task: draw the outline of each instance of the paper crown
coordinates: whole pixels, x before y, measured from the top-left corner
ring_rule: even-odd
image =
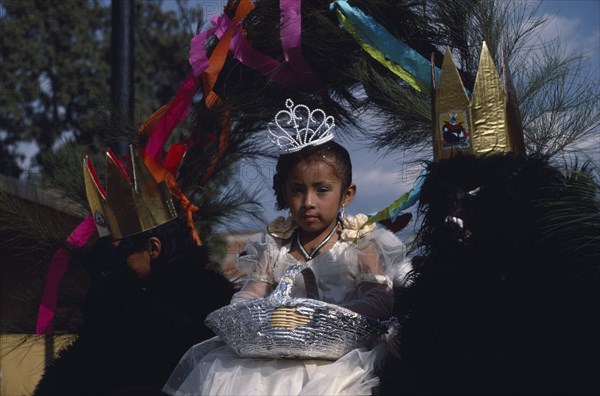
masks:
[[[129,154],[124,165],[131,171],[131,178],[111,149],[106,154],[106,190],[102,187],[92,163],[86,155],[83,161],[83,170],[87,197],[98,232],[101,237],[111,235],[116,240],[149,230],[172,220],[178,216],[169,191],[165,181],[158,183],[132,145],[129,146]]]
[[[433,137],[434,159],[438,160],[450,157],[459,151],[479,155],[494,152],[513,152],[521,155],[525,155],[525,149],[520,115],[513,96],[506,65],[503,65],[504,84],[501,84],[496,68],[485,42],[483,42],[478,70],[471,99],[469,99],[453,60],[449,47],[446,51],[438,84],[433,86]]]
[[[334,138],[333,131],[336,122],[332,116],[327,116],[322,109],[316,109],[311,111],[306,105],[300,104],[294,106],[292,99],[287,99],[285,104],[288,110],[281,110],[275,115],[274,120],[268,124],[268,137],[270,141],[278,147],[281,152],[288,153],[296,152],[308,146],[320,145]]]

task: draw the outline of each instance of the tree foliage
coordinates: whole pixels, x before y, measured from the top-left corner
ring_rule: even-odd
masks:
[[[104,150],[106,144],[112,140],[116,128],[123,127],[106,124],[112,107],[108,100],[110,96],[110,67],[111,3],[97,0],[19,0],[3,2],[1,28],[2,57],[0,110],[0,138],[3,159],[0,163],[0,173],[18,176],[24,169],[16,168],[19,144],[30,142],[37,144],[40,154],[35,158],[40,165],[41,154],[56,148],[66,140],[89,146],[91,150]],[[130,121],[134,125],[145,118],[170,99],[185,76],[189,67],[187,61],[190,40],[193,32],[188,24],[197,23],[202,13],[178,2],[187,15],[186,24],[174,10],[164,10],[160,1],[136,1],[135,6],[135,62],[134,77],[135,119]]]
[[[2,20],[2,67],[1,71],[2,93],[0,100],[0,128],[3,147],[12,153],[20,142],[36,142],[41,152],[51,149],[60,138],[79,137],[83,124],[88,120],[99,103],[97,98],[106,94],[106,83],[108,79],[108,66],[106,62],[107,45],[104,39],[107,31],[107,10],[101,7],[97,1],[90,2],[83,0],[57,1],[26,0],[3,2],[4,12]]]

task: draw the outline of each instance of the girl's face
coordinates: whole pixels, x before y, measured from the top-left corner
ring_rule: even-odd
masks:
[[[354,185],[342,191],[342,181],[334,172],[333,165],[329,160],[314,160],[308,161],[301,161],[292,168],[288,176],[285,186],[285,198],[295,222],[307,233],[315,237],[324,232],[329,232],[337,219],[339,209],[342,204],[347,205],[351,202],[355,194],[356,189]]]

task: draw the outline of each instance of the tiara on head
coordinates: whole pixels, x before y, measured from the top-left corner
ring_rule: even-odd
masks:
[[[284,153],[291,153],[296,152],[308,146],[314,146],[322,144],[333,139],[333,130],[335,123],[333,116],[327,116],[322,109],[316,109],[311,111],[306,105],[300,104],[294,106],[292,99],[287,99],[285,104],[288,110],[282,110],[277,113],[273,122],[268,123],[268,138],[274,144]]]

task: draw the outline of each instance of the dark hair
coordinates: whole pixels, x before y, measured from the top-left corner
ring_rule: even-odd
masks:
[[[178,218],[159,226],[141,233],[132,235],[122,239],[118,249],[122,255],[125,255],[145,250],[147,246],[149,237],[157,237],[161,242],[161,253],[158,261],[163,262],[170,262],[185,254],[191,247],[196,246],[190,235],[190,229],[184,218]]]
[[[285,198],[284,190],[290,170],[297,164],[303,161],[307,162],[312,161],[323,161],[323,158],[332,159],[335,163],[333,167],[334,173],[342,180],[342,190],[346,189],[351,186],[352,178],[352,166],[349,153],[342,145],[332,141],[323,144],[315,146],[309,146],[295,153],[283,154],[279,157],[276,168],[276,172],[273,178],[273,188],[275,192],[276,202],[276,206],[278,210],[283,210],[288,208]]]

